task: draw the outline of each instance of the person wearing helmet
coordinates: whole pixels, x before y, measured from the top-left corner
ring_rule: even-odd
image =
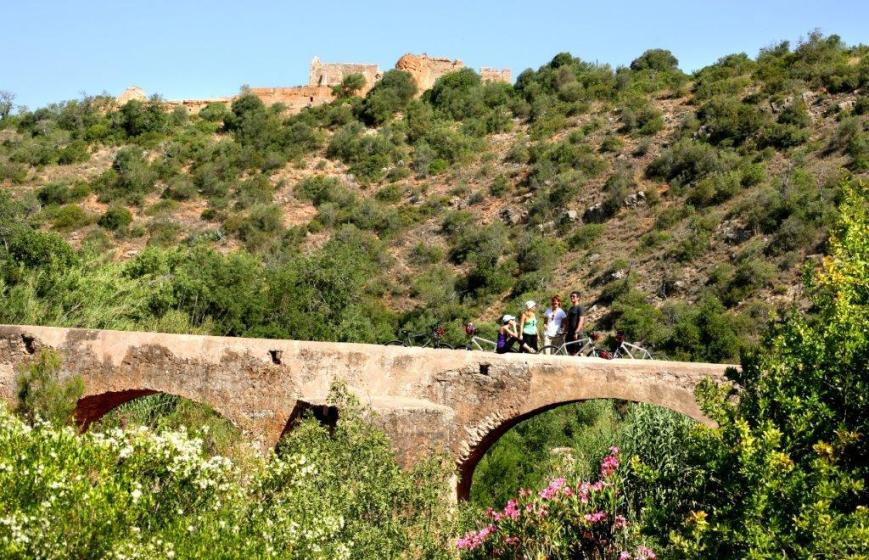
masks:
[[[538,326],[536,314],[536,301],[530,300],[525,302],[523,311],[520,317],[519,328],[521,332],[523,345],[521,347],[524,353],[536,353],[538,349]]]
[[[499,329],[496,345],[496,353],[501,354],[506,353],[512,350],[513,346],[516,342],[521,342],[518,332],[515,317],[506,313],[501,319],[501,326]]]

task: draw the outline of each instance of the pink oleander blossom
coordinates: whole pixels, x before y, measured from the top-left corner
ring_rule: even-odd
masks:
[[[517,501],[510,499],[507,503],[503,511],[503,517],[508,518],[513,520],[517,520],[520,516],[520,512]]]
[[[638,546],[635,552],[635,556],[636,560],[656,560],[657,558],[655,552],[651,549],[642,545]]]
[[[589,514],[585,514],[584,519],[590,523],[595,524],[601,523],[607,519],[607,513],[603,511],[597,511]]]
[[[619,556],[617,560],[632,560],[632,557],[630,553],[626,551],[622,551]]]
[[[620,515],[616,515],[614,519],[613,526],[614,529],[623,529],[627,527],[627,520],[624,516]]]
[[[602,462],[600,468],[600,474],[601,478],[606,478],[612,475],[618,468],[620,464],[617,455],[607,455]]]
[[[559,490],[564,486],[565,482],[565,478],[559,478],[551,481],[549,485],[543,490],[539,492],[540,497],[546,500],[551,500],[557,495]]]

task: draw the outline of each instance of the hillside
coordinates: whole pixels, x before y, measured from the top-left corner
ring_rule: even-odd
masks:
[[[521,301],[579,289],[596,328],[621,331],[675,358],[733,360],[779,308],[805,304],[801,289],[803,268],[822,255],[842,182],[869,174],[869,51],[842,44],[838,37],[813,35],[793,48],[786,42],[762,51],[755,59],[738,53],[687,76],[669,51],[649,50],[623,69],[588,63],[563,52],[538,69],[522,72],[514,85],[485,82],[470,68],[444,76],[419,97],[408,74],[392,69],[362,98],[352,94],[362,86],[349,77],[333,102],[288,117],[280,104],[267,107],[255,96],[242,94],[228,107],[216,103],[193,115],[181,108],[166,113],[158,100],[118,104],[110,98],[84,98],[0,119],[0,277],[10,305],[0,311],[0,321],[214,333],[218,334],[384,342],[402,328],[420,331],[436,323],[446,324],[450,341],[462,344],[461,324],[470,318],[491,332],[498,315],[518,310]]]

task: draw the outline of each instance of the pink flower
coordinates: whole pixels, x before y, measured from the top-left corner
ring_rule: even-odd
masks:
[[[619,458],[615,455],[607,455],[602,462],[600,469],[600,476],[603,478],[607,478],[617,470],[619,466]]]
[[[620,515],[616,515],[614,519],[613,528],[616,529],[622,529],[627,527],[627,520],[624,516]]]
[[[511,499],[507,503],[503,511],[503,517],[507,517],[513,520],[518,519],[520,515],[520,511],[518,505],[516,501]]]
[[[584,519],[590,523],[593,524],[601,523],[607,519],[607,513],[603,511],[599,511],[584,515]]]
[[[657,558],[656,554],[651,549],[641,545],[636,548],[635,555],[637,560],[656,560]]]
[[[591,486],[588,482],[582,482],[577,488],[577,492],[581,502],[585,504],[588,503],[588,498]]]
[[[609,448],[610,453],[613,455],[617,455],[621,452],[620,451],[619,447],[615,446],[613,446]]]
[[[519,543],[519,538],[515,536],[510,536],[505,539],[505,543],[508,545],[514,545]]]
[[[489,535],[496,531],[496,527],[494,525],[490,525],[477,532],[469,532],[463,537],[457,540],[456,547],[461,550],[464,549],[473,550],[481,546]]]
[[[617,560],[631,560],[631,558],[632,558],[630,553],[626,551],[622,551],[619,556]]]
[[[565,478],[559,478],[551,481],[548,487],[543,490],[539,493],[540,497],[546,500],[550,500],[557,495],[558,491],[564,486],[565,482]]]
[[[574,494],[570,486],[565,486],[562,490],[563,495],[566,497],[570,497]]]

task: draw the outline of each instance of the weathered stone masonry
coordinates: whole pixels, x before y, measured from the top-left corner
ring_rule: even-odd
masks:
[[[15,372],[45,346],[58,350],[63,359],[62,376],[81,375],[86,388],[76,414],[83,427],[125,401],[156,392],[173,394],[209,405],[240,428],[264,450],[274,447],[291,420],[302,408],[324,405],[332,382],[341,381],[377,413],[376,420],[391,437],[399,460],[408,466],[430,450],[444,450],[455,458],[459,473],[459,496],[467,496],[474,467],[487,449],[507,430],[520,421],[561,404],[595,398],[615,398],[660,405],[708,423],[694,400],[693,388],[707,376],[721,382],[726,366],[714,364],[541,356],[441,350],[371,345],[90,330],[29,326],[0,326],[0,398],[15,403]]]
[[[361,74],[365,79],[365,84],[357,94],[364,96],[383,77],[379,66],[372,64],[342,63],[323,63],[316,55],[310,63],[308,85],[277,87],[254,87],[249,89],[250,93],[258,97],[268,106],[281,102],[290,114],[298,113],[307,108],[329,103],[334,99],[332,89],[351,74]],[[433,86],[437,79],[446,74],[465,68],[461,60],[410,54],[403,55],[397,62],[394,68],[411,73],[417,86],[417,97]],[[189,99],[164,101],[166,108],[182,107],[193,113],[197,113],[211,103],[231,104],[235,96],[227,96],[209,99]],[[498,70],[482,66],[480,73],[482,81],[487,82],[497,81],[507,83],[511,82],[511,73],[509,69]],[[131,86],[115,99],[120,106],[132,100],[145,101],[147,97],[144,91],[137,86]]]

